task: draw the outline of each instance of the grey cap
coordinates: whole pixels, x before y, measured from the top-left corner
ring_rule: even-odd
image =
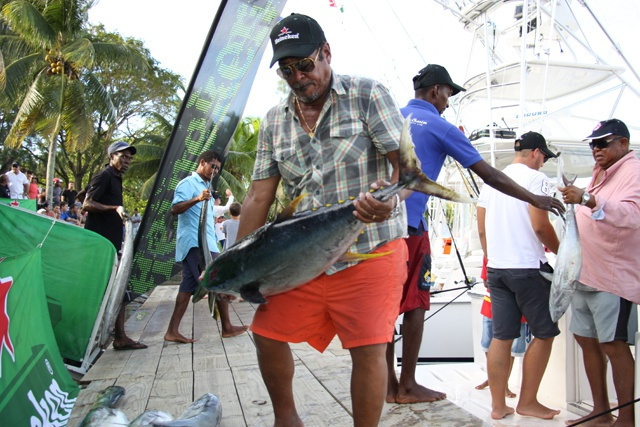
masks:
[[[131,146],[127,143],[123,141],[119,141],[112,143],[108,148],[107,152],[109,156],[117,152],[125,150],[129,150],[135,155],[137,151],[135,147]]]

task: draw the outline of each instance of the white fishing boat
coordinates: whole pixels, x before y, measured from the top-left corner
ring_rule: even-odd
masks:
[[[513,146],[516,136],[528,131],[535,131],[544,135],[553,150],[562,153],[561,160],[547,162],[543,170],[556,186],[561,172],[578,174],[578,186],[587,186],[594,162],[590,148],[582,139],[598,121],[614,117],[623,120],[634,134],[640,134],[640,120],[636,117],[640,102],[640,78],[636,69],[638,58],[628,58],[623,46],[610,32],[618,23],[611,21],[603,21],[587,1],[552,0],[497,1],[477,0],[434,0],[453,13],[464,28],[474,34],[472,50],[484,51],[485,63],[472,62],[473,54],[469,55],[468,76],[463,86],[468,90],[451,99],[456,122],[488,163],[501,170],[513,160]],[[438,383],[435,372],[443,366],[424,365],[419,367],[424,383],[441,389],[449,387],[449,398],[481,418],[487,420],[489,399],[473,392],[473,380],[483,381],[477,370],[485,368],[485,356],[480,348],[481,322],[480,307],[485,288],[481,284],[453,301],[461,291],[442,292],[433,298],[431,313],[450,302],[449,306],[426,322],[420,361],[427,362],[474,358],[476,370],[466,367],[451,368],[466,385],[461,388]],[[479,279],[482,253],[477,236],[474,207],[445,203],[432,198],[429,207],[430,227],[436,288],[456,289],[467,280]],[[568,328],[571,314],[567,313],[559,322],[562,333],[555,341],[551,358],[539,394],[541,401],[552,407],[564,409],[561,420],[577,418],[591,411],[592,401],[580,350]],[[477,188],[482,186],[482,181],[450,160],[438,180],[463,193],[477,194]],[[509,385],[517,390],[520,381],[521,360],[517,360]],[[439,242],[446,242],[450,234],[457,247],[446,253]],[[533,425],[518,417],[502,424]],[[632,138],[631,148],[640,154],[640,138]],[[609,378],[610,401],[616,402],[615,390]],[[396,352],[401,358],[401,345],[396,344]],[[558,231],[563,225],[554,219]],[[444,225],[448,219],[451,230]],[[600,11],[607,6],[598,4]]]

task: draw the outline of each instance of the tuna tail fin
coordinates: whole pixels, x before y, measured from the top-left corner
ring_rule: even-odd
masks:
[[[298,205],[303,198],[307,196],[306,193],[297,197],[288,205],[282,210],[274,222],[275,223],[282,222],[292,217],[295,212]]]
[[[540,273],[547,281],[552,282],[553,282],[553,273],[540,271]]]
[[[366,260],[380,257],[388,255],[394,251],[385,251],[387,252],[370,253],[366,254],[347,252],[340,257],[339,261],[344,262],[362,261]]]
[[[416,154],[410,131],[411,114],[404,121],[400,143],[399,156],[399,184],[404,187],[411,190],[417,191],[444,199],[462,203],[475,203],[477,200],[460,194],[437,183],[428,178],[422,171]]]

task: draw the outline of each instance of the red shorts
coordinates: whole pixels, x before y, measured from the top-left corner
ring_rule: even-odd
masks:
[[[277,341],[297,343],[306,342],[322,353],[337,333],[345,349],[363,346],[390,342],[393,334],[402,287],[407,275],[407,250],[404,239],[397,239],[377,249],[372,253],[392,251],[389,255],[364,261],[329,276],[323,274],[304,285],[287,292],[267,297],[267,304],[260,305],[255,314],[251,329],[254,333]]]
[[[405,240],[409,251],[408,274],[408,278],[404,284],[399,313],[400,314],[419,308],[430,310],[430,291],[420,285],[425,279],[425,274],[431,275],[431,268],[430,245],[428,231],[423,231],[423,235],[409,235]]]

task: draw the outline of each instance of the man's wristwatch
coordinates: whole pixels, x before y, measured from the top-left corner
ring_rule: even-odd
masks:
[[[591,197],[591,195],[586,191],[584,191],[584,192],[581,199],[580,205],[581,205],[585,206],[589,201]]]

